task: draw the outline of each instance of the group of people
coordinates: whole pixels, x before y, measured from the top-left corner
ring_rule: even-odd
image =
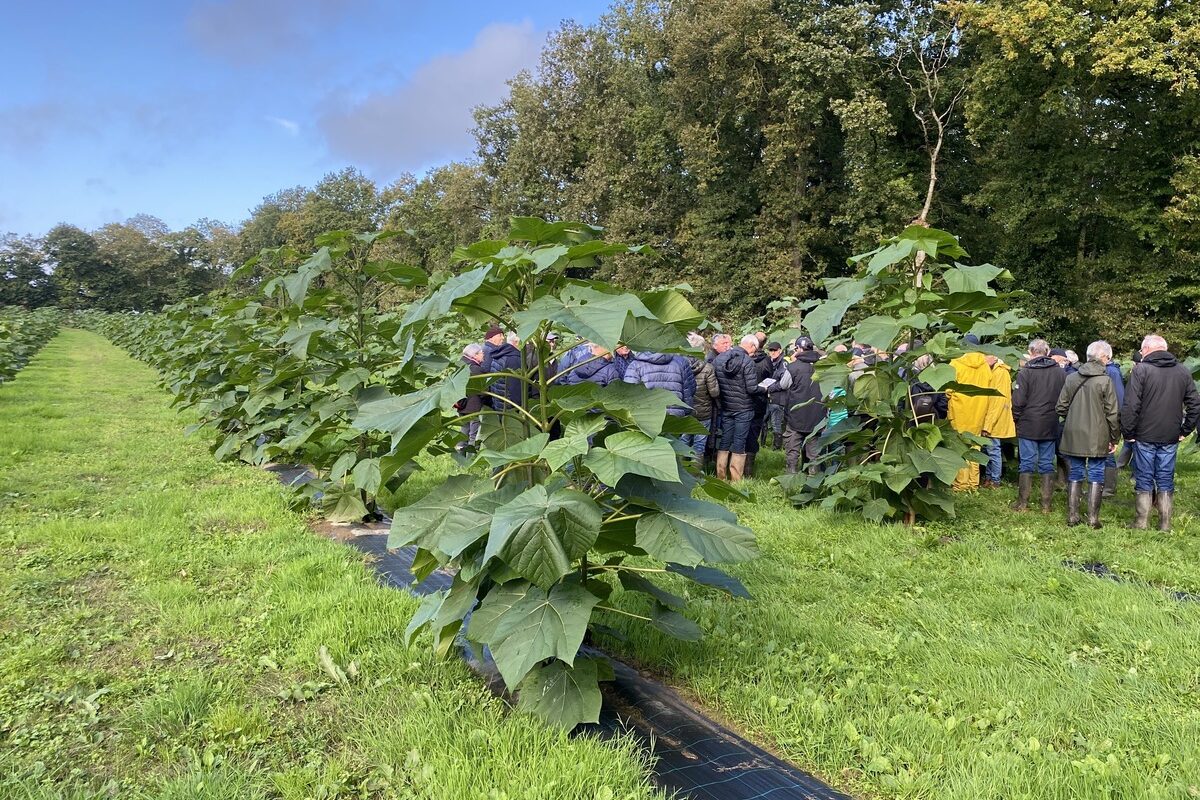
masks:
[[[1200,397],[1189,369],[1170,353],[1164,337],[1150,334],[1143,339],[1126,380],[1107,341],[1091,342],[1082,364],[1072,351],[1051,347],[1043,338],[1031,341],[1014,381],[1004,361],[974,351],[952,361],[958,383],[994,389],[996,394],[985,396],[950,393],[947,416],[954,428],[990,439],[982,481],[976,464],[970,464],[957,476],[955,489],[999,486],[1002,462],[1001,440],[1015,440],[1019,462],[1017,498],[1012,509],[1022,511],[1029,508],[1036,478],[1040,483],[1041,512],[1050,514],[1056,485],[1066,482],[1068,526],[1082,523],[1081,507],[1085,493],[1087,524],[1099,529],[1102,499],[1115,493],[1119,466],[1130,465],[1135,491],[1135,513],[1130,528],[1146,529],[1152,508],[1157,510],[1159,530],[1170,530],[1174,507],[1176,453],[1180,443],[1195,431],[1200,417]]]
[[[1152,507],[1157,508],[1159,530],[1169,530],[1173,513],[1175,457],[1178,444],[1194,431],[1200,418],[1200,398],[1189,370],[1170,353],[1162,336],[1146,335],[1126,380],[1107,342],[1092,342],[1082,364],[1073,351],[1051,347],[1043,338],[1031,341],[1014,380],[1008,364],[994,355],[972,350],[951,361],[957,384],[991,389],[988,394],[934,390],[920,375],[935,362],[928,354],[914,360],[909,371],[909,408],[916,423],[945,417],[954,428],[987,439],[985,466],[970,462],[956,477],[954,489],[996,488],[1001,482],[1005,442],[1015,443],[1019,476],[1014,511],[1029,508],[1035,480],[1040,480],[1040,510],[1050,514],[1056,484],[1066,483],[1068,526],[1082,524],[1081,505],[1086,494],[1087,524],[1099,529],[1102,498],[1114,494],[1119,466],[1131,466],[1136,498],[1133,528],[1147,528]],[[735,481],[754,476],[756,455],[767,444],[785,452],[787,472],[814,471],[827,450],[828,433],[846,419],[847,411],[831,401],[841,390],[825,395],[814,376],[816,364],[824,355],[810,338],[801,335],[786,348],[759,332],[738,339],[719,332],[709,341],[695,331],[687,336],[690,345],[705,356],[630,351],[626,346],[611,352],[591,342],[580,342],[545,367],[547,381],[562,385],[623,382],[669,391],[679,399],[668,413],[694,417],[703,431],[682,436],[700,469],[711,461],[719,478]],[[462,356],[474,375],[519,370],[524,360],[518,335],[492,326],[481,344],[467,345]],[[468,445],[473,444],[480,428],[477,412],[490,402],[525,404],[532,388],[515,377],[498,379],[485,394],[470,395],[459,404]],[[889,354],[855,343],[833,347],[833,352],[850,352],[851,381]],[[967,336],[967,346],[979,346],[978,338]]]

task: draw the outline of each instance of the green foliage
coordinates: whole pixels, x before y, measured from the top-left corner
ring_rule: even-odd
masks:
[[[570,277],[575,268],[591,264],[598,255],[630,254],[638,249],[603,244],[592,226],[516,217],[508,241],[485,241],[459,251],[464,271],[433,286],[424,300],[409,307],[395,340],[408,352],[436,325],[464,315],[480,325],[495,321],[517,330],[525,340],[520,367],[469,379],[467,367],[456,367],[425,388],[360,398],[353,424],[359,430],[391,437],[391,458],[431,447],[436,452],[463,435],[452,403],[466,392],[488,391],[495,407],[479,413],[485,422],[473,468],[490,470],[490,478],[463,472],[395,515],[389,546],[417,545],[416,564],[451,568],[457,576],[451,589],[427,600],[405,635],[429,629],[439,652],[447,651],[473,608],[465,639],[489,647],[507,687],[520,693],[520,707],[564,728],[597,719],[600,703],[597,681],[608,675],[607,665],[579,651],[595,614],[623,614],[605,602],[618,585],[655,597],[655,612],[638,618],[670,636],[694,640],[700,629],[682,614],[684,601],[655,587],[651,577],[667,569],[626,564],[630,556],[648,556],[701,583],[744,596],[739,583],[707,566],[702,574],[689,569],[705,562],[738,562],[757,556],[754,538],[724,507],[691,497],[696,486],[715,483],[689,473],[673,440],[663,431],[688,426],[689,419],[668,416],[673,395],[628,384],[562,386],[546,366],[566,350],[554,351],[546,336],[554,331],[572,348],[576,336],[615,349],[620,342],[651,344],[661,351],[686,352],[685,332],[703,318],[677,290],[635,293]],[[522,388],[520,402],[486,389],[491,382],[514,379]]]
[[[63,316],[57,309],[45,308],[29,311],[19,307],[0,307],[0,383],[11,380],[16,374],[57,332]]]
[[[213,449],[218,459],[237,458],[254,464],[283,461],[305,464],[317,471],[319,479],[300,488],[306,497],[319,497],[331,519],[355,520],[378,513],[377,497],[391,494],[411,472],[410,455],[392,453],[386,436],[350,427],[351,416],[377,394],[423,387],[448,361],[411,348],[398,354],[392,340],[401,328],[399,313],[384,308],[383,298],[391,291],[425,284],[425,272],[378,256],[377,248],[391,233],[357,234],[334,232],[318,238],[319,249],[306,259],[259,285],[260,298],[177,306],[160,316],[138,315],[111,316],[98,323],[99,329],[164,372],[178,404],[198,410],[202,424],[220,432]],[[259,257],[286,264],[288,254],[278,248]],[[445,386],[450,395],[462,387]],[[430,441],[438,431],[425,429]]]
[[[810,303],[803,325],[815,341],[831,344],[839,340],[832,333],[856,307],[875,312],[843,330],[841,339],[861,342],[889,355],[869,364],[855,362],[849,352],[829,354],[816,365],[815,378],[827,394],[830,410],[844,412],[847,418],[823,433],[832,451],[824,460],[833,467],[813,475],[783,476],[779,480],[798,506],[819,501],[825,508],[853,510],[871,521],[937,519],[955,515],[951,487],[956,473],[969,462],[983,459],[975,448],[983,439],[953,429],[947,420],[916,421],[912,391],[959,392],[965,394],[991,394],[995,392],[955,382],[955,369],[947,362],[969,350],[984,351],[1015,364],[1019,351],[1001,344],[967,345],[961,339],[969,334],[1003,341],[1036,328],[1036,322],[1012,309],[1021,292],[998,292],[991,283],[1012,278],[1007,271],[989,264],[970,266],[958,261],[968,255],[951,233],[912,225],[876,249],[849,259],[859,267],[855,277],[825,281],[829,299]],[[909,388],[919,381],[926,385],[919,390]]]

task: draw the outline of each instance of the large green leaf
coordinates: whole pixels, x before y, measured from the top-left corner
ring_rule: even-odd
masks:
[[[639,294],[640,298],[657,320],[673,327],[684,334],[700,325],[704,319],[704,315],[693,306],[684,294],[676,289],[669,288]]]
[[[448,313],[453,303],[469,296],[480,288],[492,270],[492,265],[482,265],[472,270],[450,278],[422,301],[411,306],[403,319],[402,324],[406,327],[418,321],[439,319]]]
[[[533,667],[545,659],[555,658],[568,665],[573,664],[584,636],[593,608],[600,600],[580,584],[573,582],[558,583],[549,591],[517,579],[492,589],[472,616],[468,628],[468,637],[489,647],[506,685],[511,689],[516,688]]]
[[[636,523],[636,545],[652,556],[661,560],[694,567],[702,562],[741,562],[757,557],[758,551],[753,531],[737,524],[735,515],[722,505],[699,500],[651,485],[642,479],[624,481],[617,490],[638,504],[650,507]]]
[[[612,672],[607,664],[589,656],[576,659],[573,667],[556,661],[533,669],[520,684],[519,691],[518,709],[536,715],[544,722],[569,730],[580,724],[598,722],[602,703],[598,681]]]
[[[404,632],[405,647],[411,646],[411,640],[421,630],[429,628],[433,635],[436,653],[443,658],[447,653],[465,617],[475,606],[478,587],[475,583],[466,583],[456,575],[449,590],[442,590],[426,596]]]
[[[686,641],[696,641],[702,638],[702,630],[694,621],[656,601],[651,612],[651,626],[672,637]]]
[[[981,293],[987,295],[995,295],[994,291],[989,285],[992,280],[1005,273],[1005,270],[990,264],[971,266],[956,264],[954,268],[947,270],[942,274],[950,293]]]
[[[490,480],[467,475],[454,475],[419,501],[395,510],[388,543],[390,549],[414,544],[428,551],[442,553],[451,558],[457,557],[467,548],[484,537],[490,529],[493,513],[500,507],[514,498],[520,491],[514,487],[506,487],[495,491]]]
[[[550,469],[556,471],[575,458],[586,454],[590,447],[587,434],[565,436],[546,445],[540,455],[546,462]]]
[[[336,330],[338,326],[337,320],[328,320],[310,316],[301,316],[285,330],[279,339],[277,343],[288,345],[290,354],[294,357],[303,360],[307,358],[311,338],[315,334]]]
[[[584,465],[589,469],[605,484],[613,486],[626,474],[634,474],[666,481],[678,481],[678,460],[674,449],[669,441],[661,437],[652,438],[638,431],[624,431],[609,436],[604,440],[603,447],[593,448],[584,459]]]
[[[668,571],[679,574],[701,584],[719,589],[735,597],[750,599],[751,595],[742,583],[736,578],[714,568],[703,566],[690,567],[677,564],[667,564]]]
[[[628,293],[610,294],[585,286],[572,285],[563,290],[558,296],[546,296],[536,300],[525,310],[514,315],[517,331],[523,340],[531,336],[544,321],[550,320],[583,338],[614,351],[621,343],[626,320],[630,315],[653,319],[652,314],[637,296]]]
[[[394,448],[415,425],[427,415],[439,410],[445,413],[452,413],[454,404],[465,395],[469,370],[465,366],[442,382],[405,395],[399,396],[368,391],[361,394],[358,410],[352,422],[354,428],[367,431],[377,430],[390,432]]]
[[[686,600],[659,587],[638,573],[619,569],[618,576],[624,590],[648,595],[664,606],[674,610],[683,610],[687,605]]]
[[[595,542],[601,528],[602,516],[599,507],[590,496],[572,489],[560,489],[550,494],[544,485],[535,485],[496,510],[490,526],[485,558],[499,556],[515,572],[540,587],[548,588],[573,569],[573,562],[585,555]]]
[[[862,320],[855,329],[855,339],[879,349],[889,351],[901,328],[899,320],[891,317],[876,315]]]
[[[598,408],[620,421],[635,426],[649,437],[656,437],[662,432],[668,408],[679,404],[679,399],[674,393],[660,389],[649,389],[641,385],[618,382],[601,387],[589,382],[568,386],[551,386],[550,401],[559,408],[569,411],[585,411],[590,418],[592,410]]]
[[[486,448],[480,451],[479,458],[484,461],[492,468],[498,468],[514,462],[534,460],[539,457],[549,442],[550,437],[549,433],[540,433],[522,441],[502,451],[491,450]]]

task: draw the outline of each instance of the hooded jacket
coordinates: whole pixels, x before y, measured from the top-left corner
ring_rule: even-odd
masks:
[[[949,392],[948,418],[955,430],[977,434],[982,432],[990,398],[989,396],[970,396],[957,392]],[[949,362],[955,369],[957,383],[986,388],[991,386],[992,375],[985,356],[978,352],[970,352]]]
[[[1096,458],[1107,456],[1110,444],[1115,444],[1120,437],[1119,414],[1115,390],[1103,364],[1097,361],[1088,361],[1067,377],[1056,404],[1056,414],[1064,419],[1058,451],[1065,455]]]
[[[1036,441],[1058,440],[1059,424],[1056,408],[1058,398],[1066,379],[1063,369],[1049,356],[1040,356],[1029,361],[1018,373],[1012,392],[1012,409],[1018,438]]]
[[[1125,390],[1124,381],[1120,367],[1114,362],[1110,361],[1106,366],[1106,372],[1113,383],[1119,409],[1124,405],[1124,400]]]
[[[1190,371],[1167,351],[1156,351],[1147,355],[1131,371],[1121,415],[1121,425],[1125,438],[1149,444],[1174,444],[1194,431],[1200,418],[1200,398]]]
[[[484,407],[486,398],[483,394],[477,393],[473,394],[469,394],[459,402],[456,407],[461,415],[465,415],[478,412]],[[469,367],[469,377],[473,378],[484,373],[484,365],[463,356],[460,361]]]
[[[681,357],[661,353],[645,352],[637,352],[630,361],[622,379],[625,383],[640,384],[652,389],[661,389],[672,392],[680,401],[680,405],[671,407],[668,412],[678,417],[689,413],[691,404],[695,391],[695,382],[690,365]]]
[[[1001,394],[989,397],[983,428],[990,437],[997,439],[1010,439],[1017,436],[1012,411],[1012,380],[1010,368],[1000,359],[991,367],[991,387]]]
[[[714,361],[713,366],[719,388],[723,413],[732,414],[755,411],[755,398],[765,395],[765,391],[757,385],[760,381],[758,370],[754,362],[742,347],[736,345],[718,356]]]
[[[757,373],[757,383],[773,377],[775,369],[769,355],[764,351],[760,350],[750,357],[755,366]],[[764,416],[769,399],[769,393],[765,390],[753,397],[754,409],[757,415]]]
[[[493,373],[506,371],[521,372],[522,353],[511,344],[506,342],[499,345],[484,343],[486,372]],[[489,391],[509,400],[512,404],[521,405],[523,401],[522,381],[516,376],[496,379],[489,387]],[[511,404],[491,397],[494,407],[501,412]]]
[[[778,382],[782,380],[784,373],[787,371],[789,364],[782,354],[777,358],[772,359],[768,356],[771,366],[771,373],[769,377],[774,378],[778,383],[768,391],[768,403],[771,405],[778,405],[786,408],[786,392],[783,388],[779,386]]]
[[[787,427],[795,431],[807,433],[813,431],[825,419],[826,409],[819,383],[814,380],[814,365],[821,356],[815,351],[802,351],[796,355],[795,361],[785,367],[791,383],[785,391],[777,392],[775,396],[782,395]]]
[[[702,421],[710,421],[717,409],[717,402],[720,395],[720,388],[712,364],[705,360],[697,357],[693,357],[689,359],[696,385],[695,397],[692,404],[693,410],[693,416]]]

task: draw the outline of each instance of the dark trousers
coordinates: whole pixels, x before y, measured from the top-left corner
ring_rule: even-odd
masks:
[[[750,441],[750,433],[754,415],[753,410],[734,413],[723,413],[721,419],[721,428],[719,450],[737,454],[747,454]]]
[[[798,431],[786,425],[783,436],[783,440],[786,457],[786,471],[790,474],[796,473],[802,465],[813,463],[821,454],[821,449],[820,437],[812,434],[812,432]]]

